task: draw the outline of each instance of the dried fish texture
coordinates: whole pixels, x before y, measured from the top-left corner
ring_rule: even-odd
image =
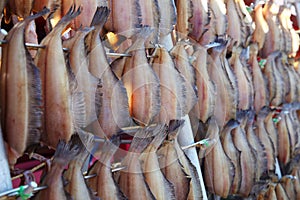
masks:
[[[268,96],[269,96],[266,84],[266,81],[261,69],[261,68],[257,60],[258,46],[256,43],[250,45],[250,57],[248,62],[252,72],[252,76],[254,93],[254,108],[257,114],[259,112],[262,107],[269,105]]]
[[[190,62],[190,55],[189,57],[187,50],[186,52],[186,48],[189,48],[190,44],[186,42],[182,41],[178,41],[175,46],[171,49],[170,54],[173,58],[174,64],[175,64],[175,68],[181,73],[185,80],[185,85],[187,94],[186,95],[187,108],[186,112],[189,113],[196,103],[198,99],[196,94],[197,90],[195,86],[196,85],[195,72],[193,67]]]
[[[98,175],[90,181],[89,179],[88,183],[89,187],[95,191],[93,192],[97,192],[97,196],[101,198],[102,199],[113,200],[117,199],[118,200],[123,200],[127,199],[121,191],[114,179],[111,170],[111,160],[118,149],[120,142],[120,138],[117,136],[113,136],[111,139],[106,141],[101,148],[98,149],[96,155],[98,156],[98,160],[91,168],[89,172],[90,175],[94,174]]]
[[[253,34],[253,41],[258,44],[258,50],[262,49],[266,40],[267,34],[269,31],[270,30],[268,24],[263,15],[263,5],[261,4],[257,4],[255,7],[254,11],[254,15],[253,20],[255,24],[255,28]]]
[[[45,7],[46,7],[52,11],[53,11],[56,6],[60,4],[61,0],[39,0],[37,1],[33,1],[32,10],[36,12],[42,11],[41,10]]]
[[[236,81],[232,72],[228,63],[227,59],[225,58],[226,52],[226,44],[220,45],[222,46],[212,48],[212,51],[207,58],[208,58],[208,71],[210,79],[214,84],[216,88],[216,99],[214,111],[214,114],[218,123],[221,129],[230,119],[235,119],[236,115],[236,109],[238,97]]]
[[[159,113],[160,109],[160,81],[148,62],[145,51],[145,45],[144,47],[145,40],[151,33],[151,28],[147,27],[144,27],[139,34],[137,34],[133,44],[126,52],[131,54],[131,57],[124,57],[122,63],[123,65],[119,65],[115,66],[115,70],[119,70],[122,71],[122,80],[127,91],[129,108],[129,112],[131,116],[135,121],[141,125],[149,125],[152,121],[155,116]]]
[[[174,187],[166,178],[160,169],[157,153],[158,148],[159,148],[164,140],[165,140],[167,133],[166,127],[162,125],[160,125],[154,128],[156,129],[153,131],[155,136],[151,143],[144,150],[139,158],[141,162],[144,176],[145,180],[154,196],[157,199],[164,199],[166,200],[171,199],[175,199],[175,192]]]
[[[43,125],[45,131],[42,136],[42,141],[50,146],[55,147],[60,139],[69,140],[75,129],[74,126],[80,126],[84,117],[84,102],[82,97],[83,96],[75,92],[74,86],[75,78],[69,77],[68,71],[65,60],[62,45],[61,34],[70,21],[80,14],[80,9],[76,10],[74,5],[48,35],[42,40],[41,45],[45,45],[45,49],[39,49],[35,59],[35,63],[40,70],[41,74],[44,109],[44,114]]]
[[[42,190],[35,195],[34,200],[51,200],[56,199],[65,200],[69,199],[65,191],[62,177],[64,169],[68,165],[71,160],[74,160],[79,153],[84,147],[81,141],[80,142],[80,138],[77,134],[73,134],[69,142],[67,144],[64,140],[60,140],[58,143],[51,166],[50,171],[48,171],[43,179],[42,178],[41,184],[47,186],[48,189]]]
[[[188,113],[186,101],[187,93],[186,85],[186,81],[182,75],[176,70],[173,59],[166,48],[158,46],[155,50],[154,57],[152,61],[152,67],[154,71],[158,77],[160,81],[161,101],[161,107],[160,112],[155,119],[156,122],[163,123],[167,123],[173,119],[179,119]]]
[[[254,131],[254,111],[253,113],[249,113],[249,118],[247,123],[245,129],[247,140],[249,143],[249,144],[253,150],[252,152],[254,153],[256,160],[256,162],[254,162],[258,165],[255,168],[255,181],[256,183],[259,179],[260,181],[261,176],[267,172],[267,164],[268,164],[267,160],[267,156],[266,151],[263,144],[262,143],[256,135]]]
[[[215,22],[214,27],[209,27],[212,28],[213,28],[217,37],[217,38],[221,38],[225,37],[227,31],[228,25],[228,19],[226,15],[227,11],[226,6],[224,2],[224,0],[209,0],[208,2],[208,6],[211,10],[213,16],[214,14],[214,18],[212,20],[216,21]]]
[[[280,38],[282,38],[282,31],[279,26],[279,21],[277,15],[279,11],[279,5],[278,5],[273,2],[270,1],[265,4],[262,12],[265,19],[268,25],[269,29],[269,30],[266,34],[264,45],[261,51],[261,57],[265,58],[273,52],[278,51],[276,50],[281,50]]]
[[[281,183],[283,187],[286,192],[286,193],[288,197],[288,199],[296,199],[296,194],[294,189],[293,180],[291,179],[295,178],[288,175],[284,176],[280,179],[280,185]]]
[[[264,108],[263,107],[259,113],[258,113],[255,125],[256,127],[254,131],[255,131],[256,135],[259,139],[260,141],[263,145],[265,149],[267,158],[267,169],[270,170],[275,170],[275,152],[274,145],[269,135],[266,130],[265,123],[264,125],[264,120],[268,114],[269,107],[265,107]],[[277,139],[280,141],[280,138]]]
[[[267,87],[269,91],[269,98],[270,104],[274,106],[279,106],[282,102],[283,104],[284,96],[284,86],[283,81],[281,75],[276,66],[275,58],[281,53],[277,51],[269,55],[268,54],[266,65],[264,66],[263,73],[265,76],[267,80]]]
[[[220,140],[218,139],[213,147],[209,153],[205,156],[204,165],[204,176],[205,184],[209,191],[220,196],[225,198],[229,195],[231,186],[232,184],[235,171],[234,166],[232,162],[225,153]],[[207,136],[211,136],[213,138],[219,138],[219,130],[218,125],[216,120],[213,117],[209,119],[208,124]]]
[[[191,28],[191,31],[189,31],[189,35],[188,36],[194,40],[200,42],[202,37],[206,31],[207,32],[208,32],[210,20],[212,19],[210,17],[211,13],[208,7],[208,0],[191,0],[192,6],[192,16],[188,21]]]
[[[264,199],[267,200],[277,200],[275,189],[276,185],[275,183],[271,183],[268,185],[268,189],[264,195]]]
[[[248,197],[254,184],[256,170],[255,155],[252,153],[250,144],[249,143],[246,136],[245,130],[239,124],[239,126],[231,131],[232,140],[236,148],[240,153],[239,163],[241,170],[241,177],[238,177],[241,179],[240,186],[237,192],[237,194],[238,194],[244,197]],[[239,118],[241,119],[246,117],[247,116],[243,116]]]
[[[63,174],[65,179],[68,183],[65,187],[66,192],[70,194],[73,199],[81,199],[92,200],[96,199],[94,195],[92,194],[85,181],[82,172],[82,168],[90,154],[90,150],[93,148],[94,142],[94,137],[90,133],[82,132],[80,135],[80,142],[82,142],[81,146],[83,146],[81,150],[78,154],[76,158],[70,161],[67,171]]]
[[[118,182],[120,188],[123,193],[130,199],[141,199],[146,200],[151,199],[155,199],[155,198],[148,185],[145,181],[145,176],[143,175],[142,166],[139,158],[146,147],[150,144],[153,139],[153,132],[148,130],[146,128],[138,131],[135,135],[133,139],[128,152],[124,159],[121,163],[122,166],[127,166],[126,169],[120,171],[120,174]]]
[[[278,155],[278,138],[277,127],[274,122],[273,115],[274,117],[274,113],[270,108],[268,111],[267,107],[265,107],[267,114],[264,120],[265,126],[265,128],[271,140],[274,145],[274,153],[277,158]]]
[[[197,118],[203,122],[205,122],[213,115],[215,106],[216,94],[216,89],[213,82],[211,80],[208,73],[207,55],[207,51],[204,47],[200,46],[197,46],[197,48],[193,55],[196,59],[193,63],[194,70],[195,72],[196,82],[198,101],[194,107],[192,111],[196,114]]]
[[[276,187],[275,188],[276,195],[277,199],[286,200],[288,200],[289,199],[281,183],[277,183]]]
[[[176,10],[177,16],[176,27],[175,27],[177,35],[178,38],[187,39],[189,34],[192,30],[192,27],[194,23],[190,21],[193,16],[193,9],[195,9],[193,5],[192,0],[175,0]]]
[[[101,80],[95,77],[90,73],[88,68],[89,62],[86,51],[85,46],[85,39],[87,35],[94,29],[92,28],[85,28],[82,30],[78,30],[72,38],[63,42],[63,46],[68,49],[69,49],[67,57],[67,64],[71,69],[76,78],[78,91],[82,92],[84,97],[85,107],[85,117],[83,127],[85,127],[97,119],[96,110],[96,106],[95,97],[99,94],[95,94],[101,92],[97,88],[100,83],[101,85]]]
[[[242,23],[237,10],[236,0],[226,0],[225,3],[226,5],[226,9],[229,11],[225,14],[227,14],[228,22],[229,22],[228,25],[227,33],[228,35],[231,39],[229,48],[232,49],[233,45],[238,46],[236,47],[240,46],[241,42],[242,28],[241,29]]]
[[[232,50],[232,55],[230,59],[229,60],[230,65],[233,70],[237,79],[238,93],[238,103],[237,108],[241,110],[247,110],[251,108],[252,108],[253,97],[252,86],[247,77],[243,69],[247,67],[243,66],[241,61],[240,58],[242,50],[242,48],[240,47],[233,47]]]
[[[8,43],[2,46],[1,83],[1,119],[3,130],[3,136],[8,145],[7,150],[9,163],[12,167],[19,157],[23,155],[24,151],[31,145],[38,143],[40,138],[42,126],[42,112],[41,108],[42,104],[42,92],[41,87],[40,72],[33,62],[31,56],[25,46],[25,39],[24,37],[26,26],[33,20],[49,11],[46,9],[41,12],[27,18],[23,21],[16,24],[9,32],[5,39]]]
[[[241,180],[242,174],[240,160],[241,156],[241,152],[238,150],[234,144],[233,139],[231,133],[233,130],[238,128],[239,124],[238,122],[234,120],[230,120],[224,127],[220,134],[220,139],[225,153],[233,164],[234,172],[233,181],[231,185],[230,192],[230,194],[237,194],[241,186]]]
[[[174,0],[157,0],[159,9],[160,9],[160,17],[159,32],[161,37],[168,35],[173,30],[176,23],[176,8]]]
[[[142,20],[141,19],[141,9],[139,4],[139,0],[126,0],[121,3],[117,0],[109,0],[108,3],[108,7],[111,11],[110,15],[104,27],[107,31],[113,32],[116,34],[120,34],[128,38],[130,38],[138,32],[137,28],[140,28]],[[126,5],[126,9],[124,9],[124,5]]]
[[[165,176],[168,181],[174,186],[176,199],[187,199],[190,191],[191,190],[190,185],[191,177],[187,177],[189,176],[185,171],[182,164],[179,159],[180,154],[179,156],[173,144],[177,142],[175,138],[176,138],[178,134],[178,130],[182,124],[182,121],[176,120],[174,120],[170,122],[168,129],[168,135],[167,140],[164,141],[161,147],[158,151],[157,153],[159,158],[159,163],[161,170]]]
[[[88,46],[89,72],[95,77],[101,80],[101,83],[98,84],[98,88],[95,96],[96,106],[96,114],[99,120],[92,124],[93,129],[92,132],[97,135],[101,137],[105,136],[110,137],[118,132],[121,128],[129,126],[132,122],[129,114],[128,105],[128,99],[127,95],[126,90],[122,82],[116,76],[111,69],[107,59],[106,53],[103,46],[99,35],[107,18],[109,14],[109,10],[105,7],[99,7],[94,17],[92,24],[96,29],[90,32],[86,40]]]
[[[279,25],[282,31],[281,46],[281,51],[286,53],[287,54],[291,53],[292,51],[292,38],[291,33],[289,30],[288,24],[290,21],[291,13],[290,9],[285,6],[280,6],[278,14]]]

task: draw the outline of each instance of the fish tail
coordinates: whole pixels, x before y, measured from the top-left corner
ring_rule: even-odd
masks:
[[[130,147],[129,151],[131,152],[140,153],[152,142],[154,136],[153,131],[149,130],[149,127],[142,129],[136,132],[131,144]]]
[[[153,131],[153,135],[155,135],[154,139],[152,140],[151,145],[155,147],[154,151],[158,151],[157,150],[161,145],[162,143],[165,139],[167,135],[166,127],[167,128],[165,125],[157,125]]]
[[[53,31],[62,32],[69,23],[76,17],[81,13],[82,9],[81,5],[78,9],[76,9],[76,5],[74,3],[70,8],[68,12],[63,16],[54,28]]]
[[[33,15],[31,15],[27,17],[24,19],[25,23],[29,23],[29,22],[42,16],[48,13],[49,12],[51,11],[47,8],[45,6],[41,11]]]
[[[80,138],[78,134],[73,134],[69,142],[67,144],[67,142],[63,140],[59,140],[54,156],[53,162],[63,166],[67,165],[72,160],[81,152],[84,147]]]
[[[102,29],[108,18],[110,11],[108,7],[102,6],[101,7],[97,7],[97,9],[92,20],[91,25],[91,26],[95,26],[95,30],[98,32],[100,32]]]
[[[167,129],[168,134],[168,138],[169,140],[174,139],[178,136],[180,126],[181,128],[182,126],[183,125],[185,121],[183,120],[170,120],[168,127],[168,131]]]

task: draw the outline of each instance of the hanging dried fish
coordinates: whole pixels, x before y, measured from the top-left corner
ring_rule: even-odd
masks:
[[[72,6],[69,11],[46,37],[42,40],[41,45],[45,45],[45,49],[39,49],[35,59],[35,63],[41,71],[42,88],[44,101],[44,117],[43,124],[45,131],[42,136],[42,141],[50,146],[55,147],[60,139],[64,139],[68,141],[74,132],[75,128],[83,124],[85,117],[85,112],[83,97],[82,93],[76,92],[76,80],[70,69],[67,69],[63,51],[61,35],[66,26],[70,23],[70,21],[80,14],[81,9],[75,10],[75,6]]]
[[[99,34],[102,29],[105,22],[109,14],[109,10],[105,7],[99,7],[97,10],[92,23],[92,26],[95,26],[95,30],[89,33],[86,42],[88,44],[89,70],[91,74],[101,80],[101,82],[98,87],[100,91],[96,93],[96,114],[98,118],[98,121],[94,122],[92,126],[92,132],[96,135],[103,137],[103,136],[110,137],[118,132],[121,128],[126,127],[130,125],[132,121],[129,115],[128,106],[128,99],[125,88],[122,82],[115,75],[111,69],[107,59],[105,51],[100,38]]]
[[[193,16],[193,9],[195,9],[193,4],[192,1],[193,0],[175,0],[176,9],[177,13],[176,30],[177,36],[178,38],[187,39],[189,34],[192,30],[192,25],[197,23],[190,22],[190,21]],[[198,6],[197,4],[194,6]]]
[[[32,7],[34,0],[9,0],[7,4],[7,9],[6,13],[10,15],[10,14],[14,14],[21,18],[25,18],[29,16],[31,13]]]
[[[288,197],[288,199],[296,199],[296,194],[294,188],[293,181],[293,177],[291,177],[288,175],[284,176],[280,179],[280,185],[281,183],[283,187],[286,192],[286,193]]]
[[[88,68],[89,62],[86,51],[85,46],[85,39],[87,35],[94,29],[90,28],[86,28],[82,30],[78,30],[75,34],[74,37],[70,39],[63,42],[63,46],[68,49],[69,49],[67,57],[67,64],[71,69],[76,78],[78,86],[78,91],[82,92],[84,96],[85,108],[85,117],[83,127],[85,127],[97,119],[95,97],[99,94],[95,94],[100,92],[100,88],[97,88],[98,84],[101,84],[101,80],[95,77],[90,73]]]
[[[128,0],[122,1],[122,3],[121,4],[119,0],[109,0],[108,3],[108,7],[111,11],[111,13],[104,27],[107,31],[113,32],[116,34],[120,34],[128,38],[130,38],[138,32],[138,28],[140,28],[142,20],[141,19],[141,9],[138,0]],[[124,5],[126,5],[126,9],[124,9]]]
[[[175,23],[176,25],[176,7],[174,1],[175,0],[157,0],[159,9],[160,9],[160,15],[159,32],[161,37],[168,35],[174,28]]]
[[[146,39],[151,33],[151,28],[147,27],[144,27],[139,34],[136,35],[133,45],[125,52],[131,54],[131,57],[124,57],[118,61],[118,64],[114,63],[112,66],[113,71],[120,76],[122,76],[122,80],[127,91],[129,107],[129,112],[133,119],[141,125],[149,125],[152,121],[154,117],[159,113],[160,109],[160,82],[157,76],[151,67],[148,63],[145,51],[145,47],[144,44]]]
[[[100,149],[96,152],[95,156],[97,156],[99,160],[93,165],[89,171],[89,175],[96,174],[97,174],[97,176],[89,180],[88,179],[88,184],[91,189],[95,192],[97,192],[97,197],[98,195],[101,199],[114,200],[123,200],[127,199],[124,195],[115,181],[113,177],[113,175],[111,171],[111,160],[113,156],[118,149],[120,142],[120,138],[117,136],[112,136],[112,138],[111,139],[106,141]]]
[[[74,160],[79,153],[84,147],[78,135],[74,133],[68,143],[62,140],[59,141],[54,156],[54,158],[52,162],[50,171],[47,173],[41,182],[41,184],[47,186],[46,190],[42,190],[33,198],[36,200],[51,200],[55,199],[66,200],[71,198],[64,189],[64,185],[62,177],[63,172],[66,166],[72,160]]]
[[[139,158],[144,149],[150,144],[153,139],[153,132],[149,131],[145,128],[136,132],[131,144],[129,150],[127,154],[122,162],[122,166],[127,166],[126,169],[120,171],[120,175],[119,178],[118,183],[122,192],[130,199],[136,199],[147,200],[151,199],[154,200],[155,198],[148,185],[145,181],[145,176],[143,175],[142,168]]]
[[[214,20],[215,26],[209,28],[213,28],[216,36],[217,38],[224,39],[224,38],[226,35],[227,30],[228,26],[228,19],[226,15],[227,11],[224,1],[225,0],[208,0],[208,6],[211,10],[211,11],[214,16],[215,17],[211,20]]]
[[[227,60],[225,56],[226,54],[226,44],[216,47],[212,48],[212,52],[208,57],[208,71],[210,79],[214,84],[216,89],[216,99],[214,111],[215,117],[221,129],[225,124],[227,122],[231,119],[235,119],[236,115],[236,108],[238,97],[237,87],[235,78],[231,70]]]
[[[258,46],[258,50],[262,49],[264,45],[267,35],[268,31],[269,33],[269,28],[268,24],[264,18],[263,13],[263,5],[259,3],[259,4],[256,5],[254,11],[254,18],[255,28],[253,34],[253,40]]]
[[[250,45],[250,55],[249,64],[252,71],[252,75],[254,94],[254,108],[257,114],[259,114],[258,113],[262,107],[269,105],[268,98],[269,100],[268,93],[269,93],[267,89],[266,82],[261,69],[257,60],[258,46],[256,43]]]
[[[283,200],[287,200],[289,199],[281,183],[278,183],[275,188],[276,196],[277,199]]]
[[[187,50],[186,52],[186,48],[188,48],[190,44],[186,42],[182,41],[178,41],[175,46],[171,49],[170,54],[173,58],[174,64],[175,64],[175,68],[182,74],[185,80],[185,84],[187,92],[186,102],[187,106],[187,113],[189,113],[196,103],[198,99],[197,98],[197,91],[195,87],[196,86],[195,71],[193,67],[190,62],[190,55],[189,57]]]
[[[251,108],[252,108],[253,102],[253,90],[252,85],[245,72],[244,73],[244,69],[247,66],[243,66],[240,57],[242,52],[242,48],[240,47],[235,47],[235,45],[232,49],[232,55],[229,61],[230,64],[237,79],[238,93],[238,103],[237,108],[241,110],[247,110]]]
[[[208,120],[207,124],[208,124],[207,136],[218,139],[213,147],[210,152],[209,151],[205,157],[204,164],[204,174],[205,184],[209,191],[215,194],[225,198],[229,195],[230,190],[233,180],[234,175],[235,177],[235,170],[234,166],[232,162],[225,153],[222,146],[221,142],[219,139],[219,130],[218,125],[216,120],[213,117]]]
[[[82,172],[82,168],[88,158],[89,154],[90,156],[90,151],[93,147],[94,143],[94,138],[91,134],[87,133],[83,133],[79,136],[83,146],[76,158],[70,161],[67,171],[63,174],[65,179],[68,183],[65,187],[66,192],[70,194],[73,199],[81,199],[92,200],[96,200],[96,198],[92,193],[88,187],[84,179]]]
[[[187,199],[188,196],[191,189],[190,185],[191,179],[187,173],[185,171],[181,163],[180,164],[179,156],[175,148],[174,147],[174,143],[177,143],[176,136],[177,138],[178,130],[182,123],[182,121],[176,120],[170,122],[168,129],[168,136],[167,140],[165,140],[161,147],[158,151],[157,153],[159,158],[159,163],[161,170],[169,182],[174,185],[176,199]]]
[[[159,113],[155,120],[160,123],[167,123],[173,119],[179,119],[188,113],[186,100],[186,97],[189,97],[187,93],[186,85],[186,81],[182,75],[176,70],[174,63],[167,49],[159,46],[155,50],[154,58],[151,63],[154,70],[160,81],[161,99],[161,108]]]
[[[157,199],[164,199],[166,200],[171,199],[175,199],[175,194],[174,187],[166,178],[162,172],[160,168],[157,153],[158,148],[160,147],[165,138],[167,133],[166,128],[165,126],[159,126],[155,127],[155,130],[153,131],[155,136],[151,143],[144,150],[139,158],[141,161],[141,163],[145,180],[154,196]]]
[[[29,17],[15,25],[8,34],[5,39],[8,42],[2,46],[1,85],[1,119],[3,130],[3,136],[8,145],[8,149],[7,149],[9,164],[14,165],[19,157],[23,155],[24,151],[31,145],[38,143],[40,138],[42,126],[41,122],[42,116],[42,112],[41,108],[42,104],[42,92],[41,87],[40,72],[33,62],[31,56],[25,46],[25,40],[24,36],[26,26],[33,20],[43,15],[49,11],[45,8],[43,11],[35,15]]]

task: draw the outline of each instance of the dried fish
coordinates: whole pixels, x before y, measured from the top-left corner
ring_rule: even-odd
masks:
[[[108,62],[104,48],[100,39],[99,34],[109,14],[109,10],[105,7],[99,7],[97,10],[93,20],[92,24],[96,29],[89,33],[86,43],[88,44],[89,70],[91,74],[101,80],[101,83],[98,84],[98,88],[96,94],[96,114],[99,120],[92,124],[92,132],[96,135],[103,137],[103,135],[110,137],[118,132],[121,128],[129,126],[132,122],[129,115],[128,106],[128,99],[125,88],[122,82],[115,75],[112,71]]]
[[[108,3],[108,7],[111,11],[111,13],[104,27],[107,31],[114,32],[115,34],[119,34],[123,35],[128,38],[130,38],[138,32],[138,28],[140,28],[142,20],[141,19],[141,13],[140,6],[138,0],[128,0],[124,1],[121,3],[117,0],[109,0]],[[124,9],[124,5],[126,5],[126,9]]]
[[[228,19],[226,15],[227,11],[226,6],[224,2],[224,0],[209,0],[208,3],[209,8],[210,8],[212,13],[214,16],[215,17],[211,20],[214,20],[215,26],[209,28],[213,28],[217,37],[218,38],[223,39],[225,36],[227,31],[228,25]]]
[[[120,141],[119,137],[117,136],[112,136],[111,140],[107,140],[101,148],[100,147],[95,155],[95,156],[99,157],[97,162],[93,165],[89,171],[89,174],[98,174],[95,178],[88,180],[88,184],[94,192],[97,192],[97,196],[98,196],[102,199],[114,200],[115,199],[119,200],[123,200],[127,199],[121,191],[114,179],[111,170],[111,160],[113,156],[118,149]]]
[[[41,71],[42,88],[44,101],[44,115],[43,124],[45,131],[42,136],[42,141],[48,145],[54,147],[57,145],[59,139],[69,140],[74,131],[76,126],[80,126],[83,122],[85,118],[83,97],[82,93],[76,92],[76,80],[73,74],[72,78],[70,71],[67,69],[63,51],[61,35],[66,26],[70,23],[70,21],[80,14],[81,9],[75,10],[75,6],[72,6],[69,11],[60,21],[46,37],[42,40],[41,45],[45,45],[45,49],[39,49],[35,59],[35,63]]]
[[[8,43],[2,46],[1,84],[1,119],[3,130],[3,136],[8,145],[7,150],[9,163],[12,167],[16,162],[17,158],[23,155],[24,151],[31,145],[39,143],[42,126],[41,122],[42,116],[42,109],[41,111],[42,101],[40,72],[36,66],[33,63],[31,56],[25,46],[25,40],[24,36],[26,26],[33,20],[49,11],[46,9],[35,15],[29,17],[15,25],[8,34],[5,39]]]
[[[263,5],[259,3],[259,4],[256,5],[254,11],[254,17],[255,28],[253,34],[253,40],[258,46],[258,50],[262,49],[264,45],[267,35],[268,31],[269,33],[269,28],[268,24],[263,15]]]
[[[130,199],[142,199],[146,200],[151,199],[155,199],[155,198],[148,185],[145,181],[145,176],[143,175],[142,168],[139,158],[143,150],[150,144],[153,139],[153,132],[149,131],[145,128],[136,132],[135,136],[132,141],[130,148],[127,154],[122,162],[122,166],[127,166],[127,168],[120,171],[120,175],[119,178],[118,183],[122,192]]]
[[[145,180],[154,196],[157,199],[164,199],[166,200],[171,199],[175,199],[175,195],[174,186],[165,177],[160,169],[157,153],[158,148],[160,147],[165,138],[167,134],[167,132],[165,126],[159,125],[154,130],[154,134],[155,136],[151,143],[144,150],[139,158],[141,162],[144,176]]]
[[[192,0],[175,0],[175,2],[177,13],[176,30],[178,38],[187,39],[189,34],[192,30],[192,25],[197,23],[190,22],[190,21],[193,16],[194,4],[193,6]],[[197,3],[196,6],[198,6]]]
[[[81,199],[92,200],[96,199],[94,195],[93,195],[85,182],[82,172],[82,168],[85,163],[85,162],[90,154],[90,151],[93,147],[94,142],[94,138],[91,134],[86,132],[82,132],[80,136],[81,142],[83,147],[77,156],[76,159],[71,160],[68,167],[67,171],[63,174],[65,179],[68,183],[65,187],[66,192],[67,192],[75,199]]]
[[[37,200],[41,199],[45,200],[49,200],[58,199],[63,200],[70,199],[69,195],[68,195],[64,189],[64,186],[62,176],[65,167],[71,160],[75,159],[78,154],[84,147],[81,141],[79,136],[77,134],[73,134],[69,142],[67,143],[63,140],[59,141],[57,146],[53,161],[52,162],[50,171],[47,173],[41,182],[41,184],[47,186],[47,189],[41,191],[36,195],[34,199]]]
[[[161,147],[158,151],[157,153],[159,157],[159,163],[161,170],[169,182],[174,185],[176,199],[187,199],[190,191],[191,189],[190,185],[191,179],[193,177],[188,177],[189,174],[186,173],[181,162],[180,162],[178,153],[174,147],[174,143],[178,144],[176,139],[178,131],[182,123],[183,122],[179,120],[175,120],[170,122],[168,129],[168,136],[167,140],[165,140]]]
[[[284,176],[280,179],[280,185],[281,183],[283,187],[286,192],[286,193],[288,197],[288,199],[296,199],[296,194],[295,192],[292,178],[288,175]]]
[[[268,96],[269,95],[268,92],[265,79],[264,80],[264,76],[257,60],[258,46],[256,43],[250,45],[250,55],[249,64],[251,68],[252,72],[253,87],[254,93],[254,108],[257,114],[259,112],[262,107],[269,105]]]
[[[24,18],[28,17],[31,13],[32,5],[34,1],[35,0],[9,0],[7,4],[7,11],[5,12],[17,15],[19,17]]]
[[[277,199],[283,200],[287,200],[289,199],[281,183],[278,183],[275,188],[276,196]]]
[[[162,37],[168,35],[173,30],[176,23],[176,8],[174,0],[157,0],[158,6],[160,10],[160,18],[159,29],[160,37]]]
[[[226,198],[229,194],[231,186],[233,181],[233,177],[235,176],[235,170],[234,166],[232,162],[225,153],[222,146],[221,141],[218,139],[213,147],[209,153],[205,156],[204,165],[204,174],[205,184],[209,191],[222,197]],[[208,120],[208,128],[207,135],[213,138],[219,138],[219,130],[218,125],[216,120],[213,117]]]
[[[151,28],[147,27],[144,27],[139,34],[136,35],[133,45],[125,52],[131,54],[131,57],[123,57],[122,59],[118,60],[118,64],[112,64],[112,68],[117,76],[122,76],[122,80],[127,91],[128,98],[129,110],[131,117],[137,122],[142,125],[149,125],[155,116],[159,113],[160,109],[160,95],[159,80],[157,76],[152,69],[148,63],[145,51],[145,45],[144,47],[145,40],[151,33]]]

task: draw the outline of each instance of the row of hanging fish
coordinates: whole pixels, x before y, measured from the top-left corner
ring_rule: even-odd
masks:
[[[202,193],[199,178],[195,168],[180,147],[177,140],[177,136],[184,121],[178,120],[171,120],[168,125],[157,125],[151,128],[145,128],[138,130],[132,141],[129,151],[121,162],[122,170],[112,173],[111,159],[119,148],[120,140],[119,136],[114,136],[103,144],[97,151],[99,158],[91,167],[86,175],[92,178],[85,179],[82,172],[82,168],[86,160],[90,154],[91,149],[94,144],[92,135],[88,134],[74,134],[68,143],[62,140],[58,144],[52,161],[51,168],[45,171],[41,182],[41,186],[46,186],[46,188],[34,194],[33,199],[135,199],[202,199]],[[68,167],[65,171],[66,165]]]

